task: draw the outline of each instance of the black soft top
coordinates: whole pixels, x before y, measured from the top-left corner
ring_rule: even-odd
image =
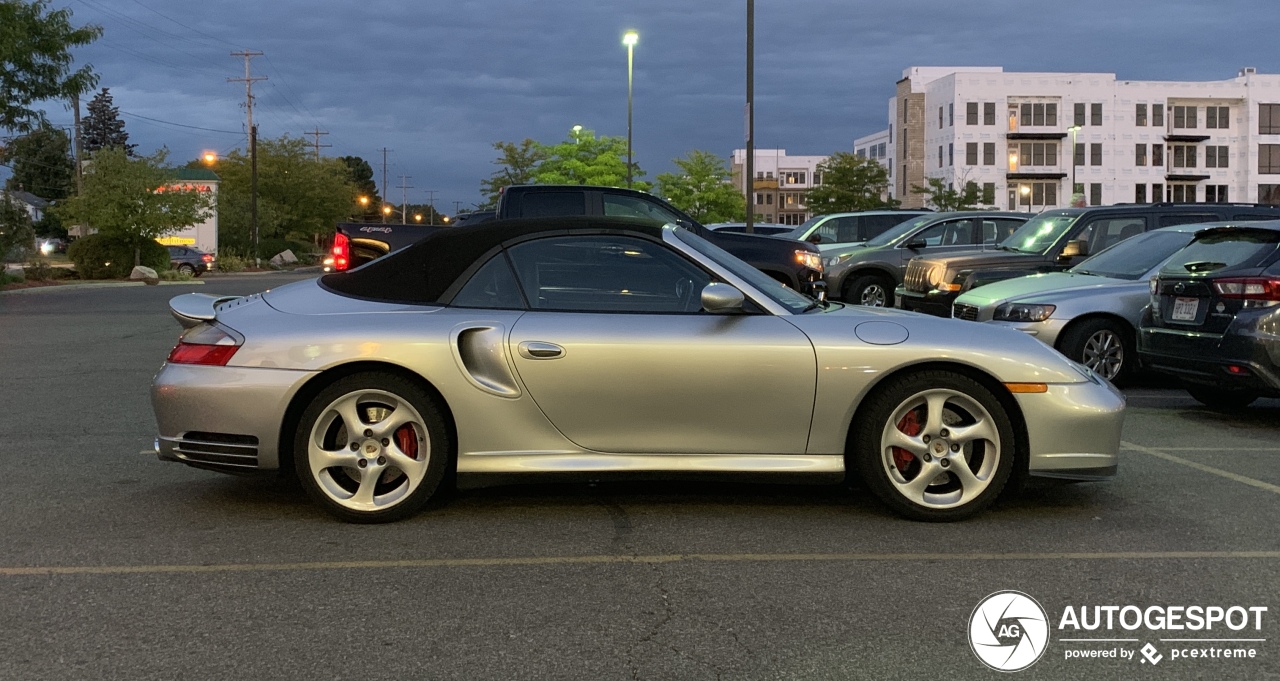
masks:
[[[327,274],[320,279],[321,287],[338,294],[373,300],[425,304],[438,303],[447,290],[483,256],[503,244],[534,235],[547,236],[577,232],[631,232],[661,239],[662,224],[649,220],[615,217],[577,217],[514,219],[491,221],[476,225],[440,230],[407,247],[348,272]]]

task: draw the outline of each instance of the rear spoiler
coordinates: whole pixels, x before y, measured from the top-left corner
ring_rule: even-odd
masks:
[[[185,328],[191,328],[203,323],[211,322],[215,320],[217,312],[216,308],[220,304],[240,298],[240,296],[219,296],[197,293],[189,293],[172,298],[169,303],[170,312],[178,322]]]

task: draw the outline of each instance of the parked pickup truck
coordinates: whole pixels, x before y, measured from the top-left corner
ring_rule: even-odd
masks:
[[[1146,231],[1174,225],[1229,221],[1267,220],[1280,218],[1280,207],[1249,204],[1205,203],[1186,204],[1163,203],[1159,204],[1125,204],[1109,206],[1047,210],[1032,218],[992,249],[913,259],[908,263],[902,285],[895,290],[896,307],[948,317],[952,315],[952,303],[962,293],[985,284],[1027,275],[1068,269],[1092,254]]]
[[[643,192],[621,188],[569,185],[519,185],[506,188],[499,201],[493,219],[574,216],[629,216],[676,224],[690,230],[788,286],[807,294],[823,291],[821,255],[815,245],[793,239],[773,236],[726,232],[707,229],[686,214],[659,198]],[[359,266],[368,261],[404,247],[441,228],[416,225],[363,224],[339,223],[332,250],[330,270],[341,271]]]

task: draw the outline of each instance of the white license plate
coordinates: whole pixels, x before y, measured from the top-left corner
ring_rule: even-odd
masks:
[[[1179,297],[1175,299],[1171,319],[1175,321],[1192,321],[1196,320],[1199,298],[1189,298]]]

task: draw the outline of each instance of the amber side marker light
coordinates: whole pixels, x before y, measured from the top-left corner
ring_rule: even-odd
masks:
[[[1004,383],[1005,387],[1012,393],[1046,393],[1049,386],[1045,383]]]

